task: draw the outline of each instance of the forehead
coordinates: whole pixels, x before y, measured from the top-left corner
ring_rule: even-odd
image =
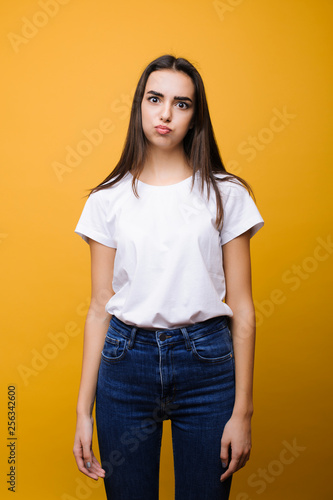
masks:
[[[186,74],[184,72],[166,69],[164,70],[158,70],[151,73],[148,78],[146,83],[145,92],[152,90],[160,92],[165,95],[176,96],[187,96],[193,98],[195,92],[195,88],[191,78]]]

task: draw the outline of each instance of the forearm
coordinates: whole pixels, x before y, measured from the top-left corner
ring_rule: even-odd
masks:
[[[89,309],[85,325],[84,334],[82,365],[81,379],[77,404],[77,415],[91,416],[92,414],[95,398],[98,374],[102,351],[111,316],[103,311],[96,311]]]
[[[231,320],[231,328],[233,341],[235,366],[235,401],[233,413],[238,415],[251,417],[253,413],[253,379],[254,365],[255,343],[255,313],[253,304],[249,304],[247,307],[237,310],[236,307],[233,311],[234,315]]]

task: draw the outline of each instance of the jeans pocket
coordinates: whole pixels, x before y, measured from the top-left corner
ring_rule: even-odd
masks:
[[[191,340],[192,350],[193,356],[203,362],[210,363],[219,363],[224,362],[233,358],[233,346],[231,333],[227,325],[212,332],[208,332],[198,338]]]
[[[119,361],[124,358],[127,352],[128,340],[113,328],[110,326],[107,332],[105,339],[104,345],[101,354],[103,360],[109,363],[113,363]]]

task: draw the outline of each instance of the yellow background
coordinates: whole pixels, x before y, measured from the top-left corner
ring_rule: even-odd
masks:
[[[84,319],[90,292],[89,247],[73,232],[85,201],[83,196],[109,173],[120,156],[127,128],[131,99],[140,74],[151,60],[167,52],[187,58],[197,66],[204,80],[214,128],[224,163],[251,183],[266,226],[252,239],[253,287],[258,315],[252,450],[250,462],[234,476],[231,500],[332,499],[332,332],[331,319],[332,227],[330,195],[332,182],[330,135],[330,115],[332,111],[332,2],[328,0],[228,0],[217,2],[197,0],[158,2],[128,0],[123,2],[64,0],[57,2],[25,0],[1,3],[2,104],[1,135],[1,210],[0,241],[2,294],[0,424],[0,497],[10,499],[5,476],[9,471],[7,441],[7,386],[15,383],[17,395],[17,500],[105,498],[103,482],[90,480],[77,470],[72,451],[76,418],[75,409],[80,377]],[[170,422],[165,422],[162,447],[160,499],[172,499],[174,485]],[[104,126],[102,143],[83,148],[84,132]],[[82,148],[76,167],[65,162],[68,150]],[[56,348],[53,336],[60,332],[66,346]],[[287,113],[288,118],[273,120],[277,113]],[[96,428],[93,445],[98,456]],[[286,449],[296,445],[294,455]]]

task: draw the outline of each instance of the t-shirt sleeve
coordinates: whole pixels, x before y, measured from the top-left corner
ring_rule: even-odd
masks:
[[[264,221],[254,201],[245,187],[239,183],[235,183],[228,181],[229,187],[226,193],[222,193],[222,198],[224,213],[224,220],[222,228],[220,232],[220,240],[221,246],[250,229],[250,237],[252,238],[264,224]]]
[[[92,239],[109,247],[117,248],[115,237],[115,215],[111,212],[113,211],[106,208],[106,204],[101,191],[98,191],[91,194],[87,200],[84,207],[79,220],[75,229],[75,232],[82,237],[84,241],[88,242],[88,238]]]

